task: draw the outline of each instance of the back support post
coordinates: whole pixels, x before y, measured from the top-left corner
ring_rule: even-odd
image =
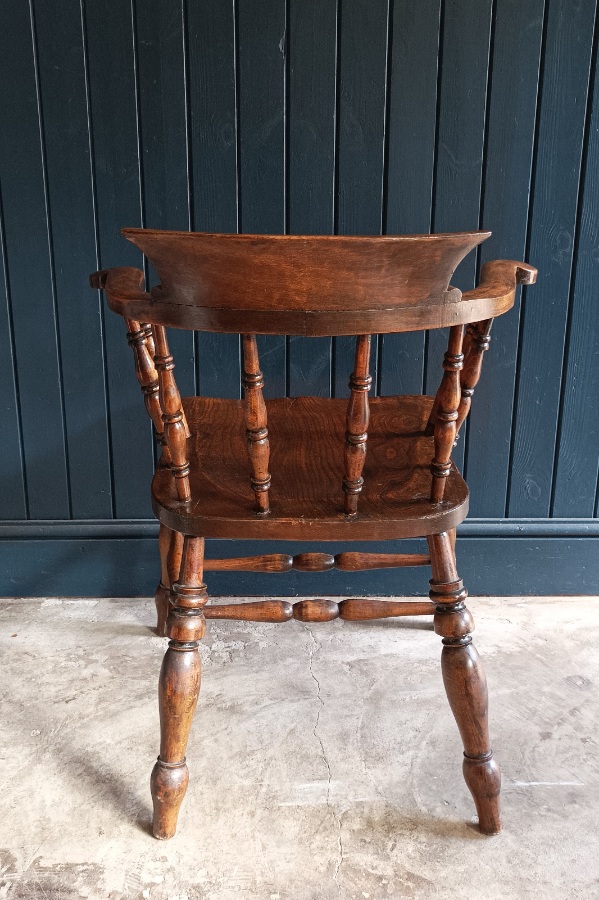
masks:
[[[162,412],[165,439],[171,458],[170,468],[174,477],[179,500],[186,501],[190,499],[189,468],[186,443],[188,433],[182,407],[181,398],[173,375],[174,361],[169,349],[164,326],[154,325],[153,330],[155,349],[154,363],[158,374],[160,404]]]
[[[373,380],[369,372],[369,366],[371,343],[371,335],[361,335],[356,338],[356,346],[354,370],[349,380],[350,394],[347,411],[345,443],[345,476],[343,482],[343,489],[345,493],[344,511],[347,516],[357,515],[358,496],[362,489],[364,481],[362,473],[366,456],[367,434],[370,416],[368,394]]]
[[[434,426],[434,442],[435,454],[431,465],[432,481],[431,501],[437,503],[442,501],[447,477],[451,469],[451,454],[456,438],[456,425],[461,394],[460,385],[460,374],[463,364],[462,346],[464,330],[462,324],[450,328],[449,344],[443,360],[444,375],[436,397],[437,410]]]
[[[263,395],[264,379],[259,366],[259,359],[255,334],[244,334],[242,342],[243,346],[243,371],[242,382],[245,394],[246,435],[252,470],[250,479],[251,487],[255,494],[258,515],[266,515],[270,512],[269,501],[269,491],[271,480],[269,469],[269,445],[267,423],[267,411]]]

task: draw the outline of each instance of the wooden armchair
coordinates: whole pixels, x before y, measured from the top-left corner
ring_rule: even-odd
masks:
[[[91,276],[92,287],[104,289],[111,309],[125,318],[138,379],[163,452],[152,483],[153,510],[160,522],[161,581],[156,594],[159,632],[170,638],[160,677],[161,745],[151,780],[156,838],[171,838],[188,781],[185,749],[200,687],[199,645],[207,618],[284,622],[292,618],[307,622],[432,614],[436,633],[443,638],[442,667],[445,688],[464,743],[464,776],[475,802],[481,831],[490,835],[500,830],[499,802],[500,776],[488,739],[486,678],[471,638],[473,620],[465,605],[467,594],[455,568],[455,529],[468,513],[468,488],[451,460],[452,447],[469,410],[494,317],[511,309],[517,283],[533,284],[537,270],[524,263],[498,260],[484,265],[480,287],[462,294],[448,282],[462,258],[490,235],[486,232],[390,237],[316,237],[227,235],[127,229],[122,233],[146,254],[162,283],[146,294],[141,271],[133,268],[106,269]],[[203,571],[230,569],[267,572],[375,569],[419,565],[432,567],[430,601],[409,602],[369,599],[271,601],[209,605]],[[265,400],[255,335],[357,336],[349,400],[308,397]],[[435,398],[424,396],[379,397],[369,401],[371,334],[441,328],[450,327],[441,383]],[[243,334],[243,401],[179,396],[164,326]],[[306,553],[221,560],[204,560],[205,538],[347,541],[392,540],[426,537],[429,554]]]

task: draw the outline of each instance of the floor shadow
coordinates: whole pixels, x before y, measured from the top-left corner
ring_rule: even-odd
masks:
[[[375,627],[389,629],[395,629],[399,628],[409,630],[419,630],[433,632],[434,628],[432,620],[415,617],[397,617],[393,618],[353,621],[344,621],[344,626],[356,626],[362,628],[370,628]]]
[[[370,813],[365,815],[362,822],[363,827],[370,832],[390,837],[400,834],[408,835],[416,831],[445,839],[457,839],[477,842],[487,840],[490,836],[481,834],[476,823],[436,817],[418,812],[406,813],[394,808],[386,806],[380,813]]]

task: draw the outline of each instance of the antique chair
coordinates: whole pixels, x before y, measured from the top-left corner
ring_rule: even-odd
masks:
[[[137,376],[163,452],[152,482],[152,505],[160,524],[161,580],[157,591],[158,631],[170,638],[159,681],[161,749],[151,777],[155,837],[167,840],[175,833],[178,812],[188,781],[185,749],[201,683],[198,647],[208,618],[270,622],[360,620],[407,615],[434,615],[434,631],[443,638],[442,671],[446,692],[464,744],[463,773],[476,805],[480,830],[487,835],[500,831],[500,774],[488,739],[486,678],[471,638],[473,620],[465,605],[467,594],[455,568],[455,530],[468,513],[468,488],[450,458],[457,434],[469,411],[494,317],[512,307],[517,283],[533,284],[537,270],[523,262],[495,261],[484,264],[480,286],[463,294],[448,282],[462,258],[489,236],[489,232],[377,237],[235,235],[123,229],[124,236],[142,250],[156,269],[161,285],[144,293],[142,272],[134,268],[114,268],[91,275],[91,286],[104,289],[111,309],[125,318]],[[234,570],[269,572],[373,569],[431,565],[430,601],[398,601],[375,599],[264,601],[209,606],[203,571]],[[308,397],[265,400],[255,335],[356,336],[355,362],[349,400]],[[371,334],[449,327],[449,343],[437,396],[369,397]],[[244,401],[179,396],[164,327],[242,334]],[[360,552],[279,554],[223,560],[204,560],[205,538],[344,541],[397,540],[416,537],[427,538],[429,555]]]

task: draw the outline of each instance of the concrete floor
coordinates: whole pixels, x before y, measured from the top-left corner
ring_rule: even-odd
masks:
[[[495,751],[504,771],[504,833],[484,839],[471,827],[474,809],[461,776],[461,745],[443,693],[439,665],[440,642],[427,620],[408,619],[366,624],[334,622],[321,625],[210,623],[202,651],[204,673],[200,705],[188,751],[191,779],[176,838],[165,844],[150,837],[149,773],[157,751],[156,681],[165,641],[152,634],[153,602],[145,600],[83,600],[3,601],[0,605],[2,656],[0,898],[97,898],[159,900],[373,900],[381,898],[466,898],[470,900],[599,898],[599,756],[598,752],[599,604],[594,598],[473,600],[478,646],[487,664]]]

